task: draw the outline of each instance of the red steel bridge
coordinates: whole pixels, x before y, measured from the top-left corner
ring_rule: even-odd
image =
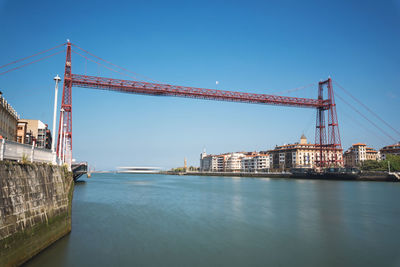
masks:
[[[76,74],[72,73],[72,52],[83,56],[73,49],[75,47],[85,52],[91,54],[89,52],[68,41],[68,42],[25,58],[0,66],[0,69],[33,57],[37,55],[46,53],[57,48],[66,46],[66,50],[60,51],[36,60],[0,73],[2,75],[14,70],[50,57],[60,53],[66,51],[66,56],[61,108],[60,113],[59,128],[57,142],[57,153],[64,162],[71,164],[72,160],[72,86],[121,92],[125,93],[160,96],[170,96],[203,99],[211,100],[274,105],[293,107],[312,108],[316,110],[316,124],[315,141],[316,147],[319,151],[316,161],[317,166],[322,167],[333,166],[340,166],[343,162],[341,155],[342,149],[333,88],[331,77],[324,81],[320,81],[318,85],[318,98],[316,99],[273,95],[210,89],[172,85],[168,84],[144,82],[140,81],[124,80]],[[105,62],[117,66],[107,61]],[[96,56],[95,56],[97,58],[106,61]],[[323,92],[327,89],[327,93]]]
[[[316,109],[316,127],[315,142],[319,151],[319,158],[317,158],[317,166],[324,167],[331,165],[339,166],[342,162],[342,158],[338,158],[336,151],[342,151],[334,95],[331,77],[324,81],[319,82],[317,99],[303,98],[262,94],[209,89],[154,83],[106,78],[76,74],[72,74],[72,58],[71,54],[73,43],[67,42],[66,57],[64,79],[60,117],[60,121],[58,135],[57,154],[59,154],[62,146],[65,148],[61,150],[61,157],[66,157],[72,159],[72,86],[105,90],[116,91],[125,93],[160,96],[170,96],[203,99],[222,101],[241,102],[247,103],[277,105],[293,107],[313,108]],[[323,98],[323,89],[327,87],[327,99]]]

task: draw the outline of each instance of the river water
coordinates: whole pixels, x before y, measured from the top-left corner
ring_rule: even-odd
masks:
[[[95,174],[84,183],[78,183],[75,187],[73,202],[72,232],[28,262],[26,266],[242,266],[400,266],[400,183],[302,180],[251,178],[181,176],[141,174]]]

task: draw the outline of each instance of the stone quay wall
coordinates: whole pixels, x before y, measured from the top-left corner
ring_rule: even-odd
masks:
[[[0,161],[0,266],[18,266],[25,262],[60,238],[71,232],[71,210],[73,190],[74,186],[72,173],[67,171],[67,168],[40,163],[26,164],[7,161]]]

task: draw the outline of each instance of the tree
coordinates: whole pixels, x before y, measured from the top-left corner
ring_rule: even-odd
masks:
[[[384,163],[383,161],[367,160],[365,161],[363,161],[361,165],[361,169],[367,171],[382,171],[387,170],[387,164],[385,169]]]
[[[390,171],[400,171],[400,155],[386,155],[386,159],[385,161],[387,167],[388,165],[388,161],[390,165]]]
[[[398,155],[386,155],[386,160],[381,161],[367,160],[362,163],[361,168],[362,170],[369,171],[388,171],[388,167],[390,164],[390,171],[394,171],[396,172],[400,171],[400,156]]]

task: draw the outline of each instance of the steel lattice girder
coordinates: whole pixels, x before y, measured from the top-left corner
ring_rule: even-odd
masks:
[[[237,102],[278,105],[312,108],[316,108],[321,107],[325,109],[329,109],[329,103],[323,100],[272,95],[230,91],[180,86],[166,84],[162,84],[134,81],[115,79],[101,77],[72,74],[72,86],[117,91],[127,93],[162,96],[173,96],[194,98],[215,100]]]

